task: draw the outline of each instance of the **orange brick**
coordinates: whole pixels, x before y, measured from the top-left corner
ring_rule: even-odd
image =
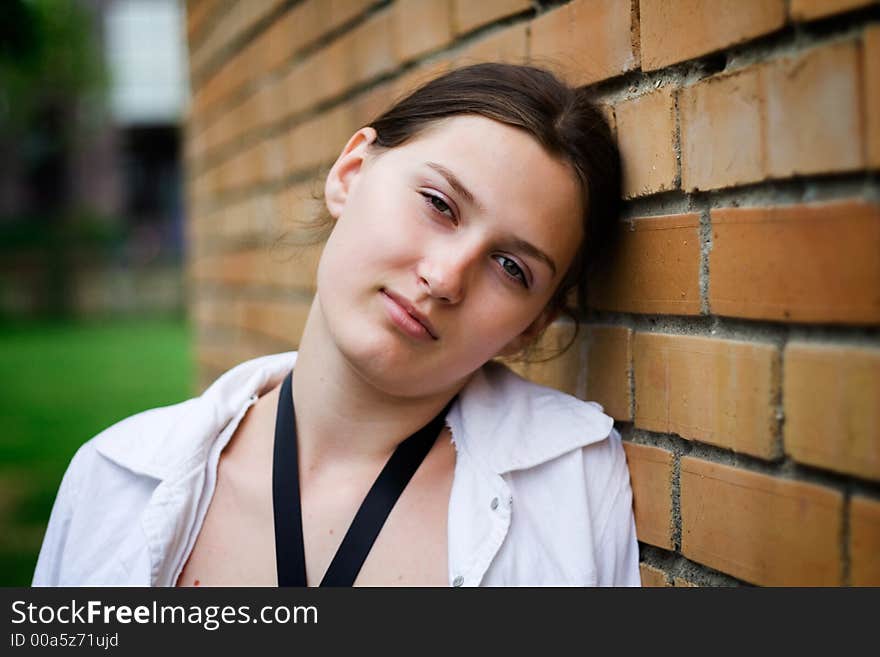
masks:
[[[279,66],[287,60],[296,52],[333,30],[365,9],[369,4],[369,0],[308,0],[298,4],[275,21],[253,42],[243,51],[229,60],[240,66],[243,81],[252,79]]]
[[[224,372],[243,362],[269,353],[265,345],[259,345],[249,341],[237,340],[219,344],[209,344],[199,340],[194,349],[198,366],[206,379],[200,382],[202,391]]]
[[[451,62],[447,60],[437,60],[416,67],[406,73],[393,81],[386,104],[390,105],[393,100],[402,98],[411,93],[428,81],[449,71]]]
[[[272,70],[287,60],[291,55],[304,46],[312,35],[319,35],[320,29],[319,2],[307,1],[297,5],[274,22],[260,38],[260,44],[263,55],[263,60],[266,70]]]
[[[204,170],[194,175],[191,183],[196,204],[209,204],[217,192],[217,168],[210,170]]]
[[[527,368],[528,378],[535,382],[552,387],[575,396],[581,396],[580,374],[583,369],[582,347],[583,339],[579,337],[572,342],[575,335],[572,323],[555,322],[546,329],[534,351],[533,362],[528,363]],[[569,344],[571,345],[565,352],[549,360],[540,361],[560,353]]]
[[[288,187],[276,193],[274,201],[274,212],[276,216],[276,224],[280,230],[293,232],[292,239],[303,238],[314,233],[309,227],[314,225],[315,218],[326,210],[323,200],[323,180],[315,179],[315,180]],[[305,234],[297,234],[305,228]]]
[[[786,347],[784,372],[785,450],[797,461],[819,467],[875,480],[880,479],[880,349],[793,342]]]
[[[283,138],[283,146],[285,157],[285,170],[287,174],[313,169],[334,162],[349,138],[355,130],[351,104],[345,104],[336,107],[292,128]]]
[[[243,298],[200,298],[194,305],[194,315],[197,325],[204,329],[218,327],[233,331],[239,336],[249,334],[273,339],[277,345],[292,348],[299,342],[311,302],[279,302],[253,301]]]
[[[189,167],[190,172],[197,170],[206,153],[210,151],[216,138],[211,135],[213,124],[209,124],[206,128],[203,122],[195,123],[194,121],[192,129],[187,131],[186,140],[187,163]]]
[[[241,202],[229,204],[223,204],[212,218],[211,225],[207,227],[209,238],[221,238],[225,240],[242,242],[260,240],[270,240],[278,232],[277,217],[275,210],[274,197],[270,194],[262,194],[246,198]]]
[[[213,197],[226,193],[231,190],[249,185],[253,180],[254,169],[245,167],[245,159],[254,156],[244,151],[238,151],[216,165],[208,173],[214,173],[214,180]]]
[[[281,164],[280,141],[273,138],[261,140],[258,145],[257,152],[254,156],[255,161],[259,163],[260,173],[258,180],[259,183],[265,183],[273,180],[280,174]]]
[[[204,296],[198,295],[190,303],[190,308],[191,316],[196,326],[203,329],[207,327],[220,326],[224,326],[224,316],[222,310],[222,305],[215,300]],[[230,302],[230,309],[235,303]]]
[[[352,86],[393,68],[395,63],[391,44],[390,15],[388,11],[384,11],[306,59],[292,69],[279,83],[279,90],[276,102],[278,114],[272,119],[277,121],[310,108],[341,94]]]
[[[880,26],[875,26],[865,30],[863,53],[864,89],[865,104],[864,115],[866,119],[866,154],[868,167],[880,168]]]
[[[360,13],[369,6],[371,0],[307,0],[298,4],[285,14],[270,27],[262,41],[261,46],[266,52],[266,68],[271,68],[281,63],[299,50],[317,41]]]
[[[284,288],[297,288],[306,291],[314,291],[316,270],[322,247],[318,245],[311,247],[286,246],[275,248],[250,249],[205,256],[194,259],[192,263],[191,274],[196,281],[216,283],[231,286],[246,286],[253,285]]]
[[[814,49],[796,58],[779,60],[766,66],[763,77],[766,106],[766,144],[768,174],[774,177],[853,170],[864,166],[861,124],[861,97],[859,71],[859,52],[856,42],[846,42]]]
[[[785,22],[785,0],[639,0],[642,69],[647,70],[657,69],[734,45],[781,28]]]
[[[310,0],[318,4],[322,12],[322,23],[334,29],[353,18],[374,4],[374,0]]]
[[[636,27],[631,3],[625,0],[576,0],[538,17],[531,22],[530,58],[535,64],[552,69],[573,85],[588,84],[621,74],[639,67],[638,52],[633,45],[633,32]]]
[[[197,78],[193,88],[193,108],[199,115],[204,118],[209,116],[213,118],[218,103],[228,91],[231,85],[229,81],[234,72],[228,63],[225,63],[209,77]]]
[[[527,28],[525,24],[519,24],[494,33],[470,45],[454,57],[451,66],[456,67],[482,62],[502,62],[516,64],[524,64],[527,59]]]
[[[352,74],[351,83],[357,84],[393,69],[397,63],[394,51],[394,35],[392,27],[392,14],[390,8],[372,16],[366,21],[340,39],[346,58],[345,65]]]
[[[202,373],[208,374],[208,384],[212,383],[220,374],[245,361],[272,353],[288,350],[292,348],[289,340],[279,342],[254,334],[242,334],[226,329],[219,333],[211,327],[195,337],[193,348],[195,359]]]
[[[737,74],[713,77],[681,90],[679,100],[681,131],[682,186],[685,190],[712,189],[758,181],[764,177],[766,167],[762,127],[760,67],[753,67]]]
[[[666,573],[658,568],[642,562],[639,564],[641,583],[642,587],[665,587],[669,586]]]
[[[206,132],[206,140],[211,151],[215,150],[237,139],[248,132],[250,122],[258,120],[255,114],[254,96],[252,94],[247,100],[234,106],[215,118],[215,120]]]
[[[836,586],[841,584],[841,545],[843,495],[831,489],[798,481],[784,480],[690,457],[683,457],[680,463],[682,553],[688,558],[754,584],[770,586]]]
[[[282,0],[250,0],[246,2],[233,3],[222,13],[209,33],[190,58],[192,70],[199,71],[225,47],[231,42],[238,38],[264,16],[275,8]]]
[[[880,206],[859,200],[830,203],[759,208],[730,208],[711,210],[713,245],[710,255],[710,307],[715,314],[762,319],[815,322],[867,324],[880,322],[880,213]]]
[[[673,549],[672,534],[672,470],[673,454],[665,449],[627,442],[623,443],[630,473],[634,504],[634,512],[638,540],[667,549]]]
[[[872,4],[876,4],[876,0],[792,0],[790,9],[791,15],[794,20],[810,20],[828,16],[853,9],[867,6]]]
[[[239,154],[219,164],[207,172],[212,178],[212,196],[217,196],[225,193],[237,186],[241,186],[245,182],[239,174],[241,158]]]
[[[298,344],[301,338],[311,304],[311,302],[298,302],[294,301],[280,302],[256,301],[242,301],[242,311],[238,319],[238,327],[288,344],[292,347]]]
[[[595,326],[585,326],[584,330],[587,347],[586,370],[586,398],[601,403],[606,413],[619,420],[631,421],[631,394],[629,378],[632,358],[631,348],[632,330],[625,327]]]
[[[640,66],[640,55],[638,39],[638,17],[635,3],[628,3],[624,0],[575,0],[571,4],[573,15],[573,34],[575,45],[580,41],[584,46],[575,49],[573,53],[581,59],[581,73],[586,76],[584,83],[602,80],[636,69]]]
[[[190,44],[202,37],[201,31],[206,24],[210,16],[219,4],[217,0],[202,0],[199,2],[190,2],[186,3],[187,26],[187,37]]]
[[[280,121],[326,99],[342,91],[346,83],[345,78],[341,71],[329,79],[323,76],[331,71],[327,61],[328,55],[334,51],[330,49],[321,51],[313,55],[291,69],[276,85],[276,106],[269,119],[274,122]]]
[[[214,119],[203,133],[205,150],[203,154],[208,155],[213,155],[216,150],[230,141],[235,139],[238,127],[236,120],[237,108],[234,108],[229,111],[220,115],[215,115]]]
[[[578,71],[576,57],[567,62],[557,61],[562,59],[562,54],[573,49],[573,12],[570,5],[563,5],[538,16],[531,21],[530,28],[529,54],[531,63],[553,69],[567,77],[577,77]]]
[[[635,386],[635,426],[655,431],[671,433],[767,459],[778,456],[774,441],[777,429],[774,400],[779,387],[779,350],[772,345],[694,336],[642,333],[635,334],[633,349],[633,362]]]
[[[699,271],[700,267],[699,214],[689,214],[639,218],[632,221],[632,229],[623,226],[620,247],[609,265],[597,274],[589,292],[589,306],[598,309],[624,312],[693,315],[700,313]]]
[[[249,132],[263,128],[272,122],[276,114],[277,96],[279,88],[275,80],[261,86],[257,89],[249,100],[246,105],[248,114],[247,124]]]
[[[852,585],[859,586],[880,586],[880,502],[860,496],[853,496],[850,505],[850,558],[851,570],[850,577]]]
[[[254,52],[252,47],[248,47],[238,56],[225,61],[225,65],[228,70],[228,75],[222,88],[222,96],[211,101],[211,104],[219,106],[220,101],[234,95],[253,78],[258,77],[258,71],[253,71],[250,61],[253,57]]]
[[[347,137],[351,136],[356,130],[373,122],[390,107],[394,98],[393,94],[395,86],[393,81],[371,87],[348,103],[350,126],[346,138],[338,147],[339,152],[347,141]]]
[[[453,21],[456,34],[462,34],[504,17],[531,9],[531,2],[527,0],[484,0],[477,2],[470,0],[453,0]]]
[[[398,60],[404,62],[446,45],[452,40],[452,10],[449,0],[398,0],[393,7],[392,21],[395,50]]]
[[[672,87],[666,87],[614,106],[618,133],[618,140],[623,162],[623,191],[625,197],[630,198],[677,188],[677,163],[674,147],[675,114]]]

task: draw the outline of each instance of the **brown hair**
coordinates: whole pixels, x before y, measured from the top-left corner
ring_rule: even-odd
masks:
[[[569,164],[577,176],[582,194],[584,240],[550,302],[551,306],[575,319],[586,310],[586,289],[602,253],[610,249],[620,208],[621,188],[621,166],[619,153],[610,129],[602,113],[589,99],[587,90],[568,86],[547,70],[531,66],[496,63],[481,63],[453,70],[422,85],[368,124],[378,132],[373,147],[394,148],[412,139],[439,120],[461,114],[480,115],[522,129],[535,138],[550,154]],[[574,308],[568,303],[572,292],[576,292]]]

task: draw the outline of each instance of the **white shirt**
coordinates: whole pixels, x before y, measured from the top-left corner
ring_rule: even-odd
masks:
[[[448,514],[448,582],[454,586],[639,586],[638,554],[629,475],[619,435],[600,406],[525,380],[497,362],[490,362],[478,371],[459,394],[446,419],[457,451]],[[175,405],[145,411],[113,425],[83,445],[75,455],[63,479],[55,501],[33,579],[33,586],[119,585],[124,586],[173,586],[194,546],[214,491],[220,454],[258,394],[275,386],[296,363],[295,351],[250,360],[225,373],[200,396]]]

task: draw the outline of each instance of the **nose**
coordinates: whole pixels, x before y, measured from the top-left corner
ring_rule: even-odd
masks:
[[[422,259],[419,264],[417,270],[420,285],[433,297],[445,303],[451,304],[460,303],[465,293],[469,271],[472,265],[475,257],[472,249],[466,247],[453,249],[448,247],[441,253],[435,253]]]

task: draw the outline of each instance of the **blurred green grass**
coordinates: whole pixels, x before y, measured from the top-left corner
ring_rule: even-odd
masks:
[[[81,444],[111,424],[141,410],[179,402],[193,395],[189,331],[183,319],[164,318],[156,319],[118,319],[87,323],[64,323],[34,322],[0,325],[0,574],[2,586],[29,586],[54,497],[68,463]]]

